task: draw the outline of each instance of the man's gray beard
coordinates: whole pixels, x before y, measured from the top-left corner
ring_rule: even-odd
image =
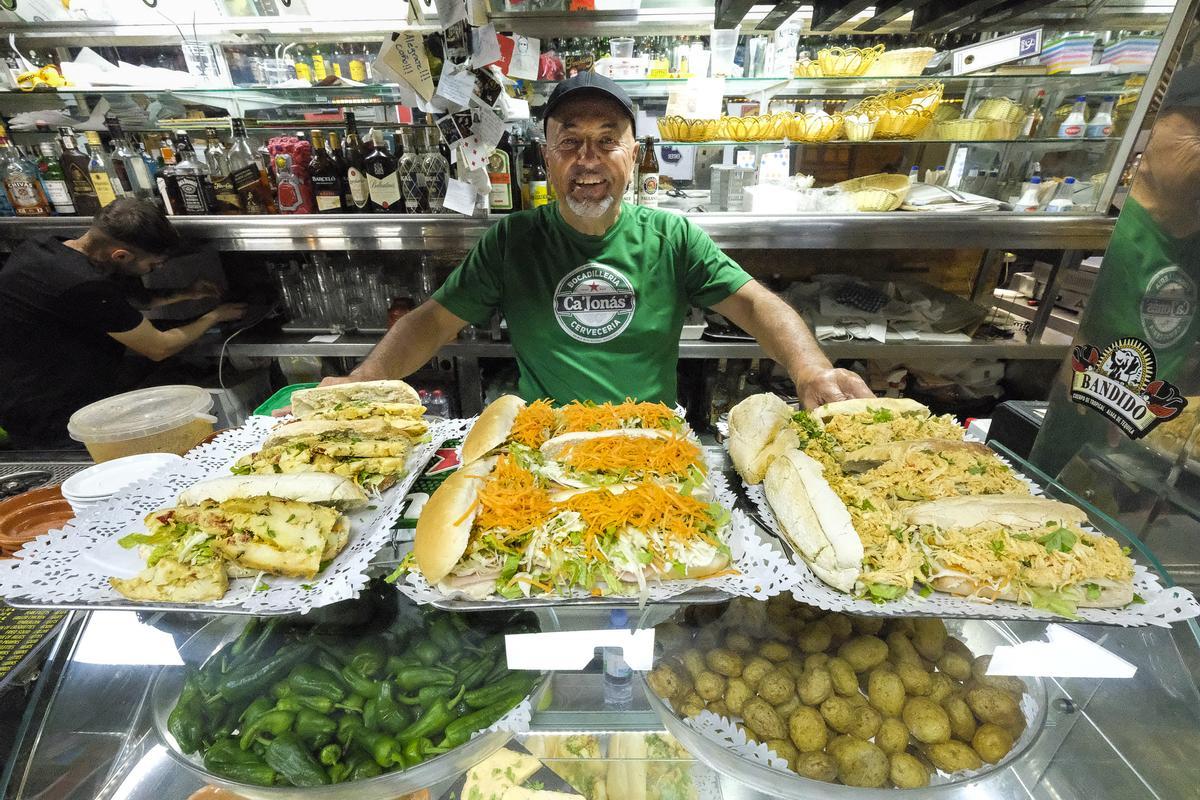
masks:
[[[566,203],[569,209],[576,215],[583,218],[598,218],[604,216],[611,208],[614,202],[614,198],[610,196],[598,201],[582,201],[574,199],[568,195],[566,198]]]

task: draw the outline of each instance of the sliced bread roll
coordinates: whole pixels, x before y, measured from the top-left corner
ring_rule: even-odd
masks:
[[[472,463],[505,444],[517,416],[526,406],[525,400],[515,395],[505,395],[498,398],[487,406],[480,415],[465,438],[461,450],[461,458],[464,465]]]
[[[856,414],[871,410],[884,409],[891,411],[897,414],[919,414],[923,416],[928,416],[932,413],[928,407],[914,400],[907,398],[857,398],[830,403],[820,406],[812,411],[813,416],[824,423],[834,416],[845,414]]]
[[[422,510],[416,527],[413,552],[419,569],[430,584],[436,584],[448,575],[466,551],[474,521],[478,513],[478,495],[484,481],[494,468],[498,457],[493,456],[474,461],[460,469],[439,486]]]
[[[749,396],[730,410],[728,420],[729,432],[728,449],[736,470],[749,485],[761,483],[770,464],[775,458],[790,449],[798,449],[799,444],[798,435],[788,427],[793,411],[780,397],[770,393],[762,393]]]
[[[348,509],[358,508],[367,505],[368,497],[353,481],[338,475],[312,472],[308,473],[233,476],[216,478],[198,482],[179,494],[178,504],[193,506],[207,500],[219,502],[235,498],[275,497]]]

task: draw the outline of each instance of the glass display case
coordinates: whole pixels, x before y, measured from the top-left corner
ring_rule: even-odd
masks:
[[[19,729],[14,756],[3,775],[12,798],[187,798],[210,782],[256,797],[398,797],[468,797],[463,785],[503,748],[536,757],[517,783],[591,798],[864,798],[894,796],[941,798],[1079,798],[1188,797],[1200,776],[1200,631],[1193,621],[1133,628],[1040,621],[974,619],[888,616],[886,605],[867,615],[831,614],[786,594],[761,601],[742,597],[719,603],[546,607],[519,612],[444,612],[414,606],[381,581],[358,599],[276,622],[310,644],[328,636],[345,646],[330,650],[348,669],[365,639],[403,628],[409,651],[421,647],[411,621],[455,617],[454,626],[504,638],[501,669],[547,672],[528,698],[529,718],[510,721],[510,733],[485,734],[448,753],[369,781],[301,789],[258,789],[225,776],[206,781],[204,762],[182,753],[170,719],[185,673],[252,624],[252,641],[265,624],[247,617],[123,611],[75,612],[59,636]],[[1155,556],[1105,515],[1083,504],[1096,527],[1133,547],[1138,563],[1157,570]],[[1070,491],[1046,481],[1049,495],[1071,500]],[[379,575],[396,562],[379,560]],[[444,664],[459,663],[443,648]],[[266,649],[252,657],[266,663]]]

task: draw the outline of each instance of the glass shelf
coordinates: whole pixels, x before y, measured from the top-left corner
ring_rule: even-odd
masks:
[[[866,141],[853,141],[838,139],[822,142],[811,142],[792,140],[769,140],[747,141],[717,140],[698,142],[661,141],[655,143],[661,146],[681,147],[722,146],[811,146],[818,147],[838,145],[860,146],[865,145],[951,144],[996,146],[1011,145],[1059,145],[1067,147],[1096,144],[1114,143],[1120,141],[1120,137],[1097,137],[1080,139],[1038,138],[988,140],[910,139],[874,139]]]

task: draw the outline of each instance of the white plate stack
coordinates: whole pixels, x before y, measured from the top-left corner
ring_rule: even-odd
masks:
[[[67,479],[61,486],[62,494],[74,510],[77,517],[82,517],[90,510],[101,505],[120,491],[135,482],[149,477],[165,466],[184,461],[179,455],[165,453],[150,453],[124,457],[104,462],[83,470]]]

